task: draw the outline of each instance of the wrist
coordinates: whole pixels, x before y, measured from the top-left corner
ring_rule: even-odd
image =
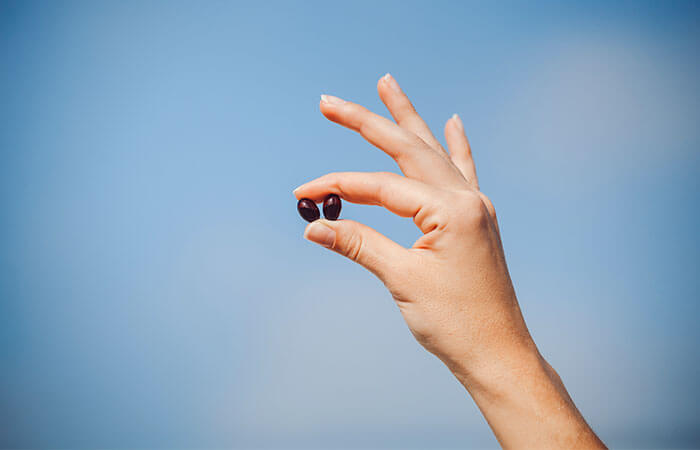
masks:
[[[467,368],[459,364],[450,369],[469,392],[480,409],[503,447],[548,448],[606,448],[592,431],[574,404],[557,373],[540,354],[531,338],[528,344],[503,349],[487,361],[471,362]]]
[[[533,377],[541,378],[547,374],[549,366],[541,356],[532,339],[527,339],[522,342],[512,343],[491,348],[475,357],[454,359],[447,363],[448,367],[464,387],[473,395],[492,397],[496,398],[505,395],[526,376],[529,380]]]

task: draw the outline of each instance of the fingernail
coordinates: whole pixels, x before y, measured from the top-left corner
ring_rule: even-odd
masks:
[[[330,248],[332,247],[335,241],[336,235],[335,231],[322,222],[317,220],[308,225],[304,234],[304,238],[308,240],[324,246]]]
[[[460,130],[463,130],[463,124],[460,117],[455,113],[454,115],[453,113],[452,119],[453,119]]]
[[[391,88],[395,91],[397,92],[401,92],[401,90],[398,84],[391,74],[387,72],[382,78],[383,81]]]
[[[321,102],[328,104],[341,104],[345,103],[345,101],[335,96],[322,94],[321,97]]]
[[[293,190],[293,193],[295,193],[303,186],[305,185],[303,184],[297,187]]]

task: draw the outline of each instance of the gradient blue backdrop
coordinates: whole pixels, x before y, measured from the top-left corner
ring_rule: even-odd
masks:
[[[0,447],[464,448],[498,445],[469,396],[439,361],[417,346],[381,283],[351,262],[305,241],[291,189],[308,180],[335,170],[397,170],[390,159],[353,133],[325,120],[318,111],[319,93],[336,94],[386,114],[376,94],[376,79],[390,70],[441,139],[443,123],[455,111],[462,116],[473,147],[482,187],[496,205],[510,268],[526,319],[542,352],[558,370],[582,412],[607,443],[616,447],[700,447],[699,257],[700,143],[700,11],[696,3],[578,3],[348,2],[167,2],[1,2],[0,10]],[[344,217],[361,220],[409,246],[418,234],[412,223],[376,208],[345,204]]]

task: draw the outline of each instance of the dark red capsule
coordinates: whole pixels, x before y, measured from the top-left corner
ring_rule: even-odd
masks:
[[[303,198],[298,201],[297,208],[299,213],[303,219],[309,222],[312,222],[320,218],[320,213],[318,208],[315,203],[311,200],[307,198]]]
[[[323,209],[324,217],[329,220],[336,220],[340,215],[342,204],[341,200],[339,196],[335,194],[330,194],[325,198],[323,205]]]

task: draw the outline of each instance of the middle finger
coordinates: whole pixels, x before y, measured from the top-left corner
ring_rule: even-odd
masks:
[[[403,129],[388,119],[373,113],[362,106],[328,95],[323,95],[320,104],[321,112],[330,120],[358,132],[368,141],[385,152],[395,160],[404,174],[409,177],[431,184],[443,187],[460,187],[464,185],[464,179],[454,165],[414,134]]]
[[[415,134],[435,150],[446,153],[425,122],[417,112],[409,99],[392,76],[388,73],[380,79],[377,86],[379,95],[381,99],[399,126]]]

